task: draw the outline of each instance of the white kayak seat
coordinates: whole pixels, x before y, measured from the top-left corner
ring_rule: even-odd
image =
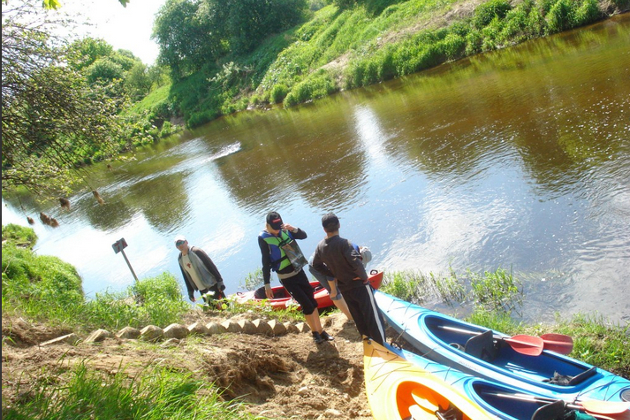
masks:
[[[551,403],[543,406],[537,409],[532,416],[531,420],[561,420],[564,416],[565,410],[566,410],[564,401],[560,400]]]
[[[493,333],[490,329],[483,333],[472,337],[468,339],[464,347],[464,351],[474,357],[482,360],[490,362],[496,358],[498,351],[494,341]]]

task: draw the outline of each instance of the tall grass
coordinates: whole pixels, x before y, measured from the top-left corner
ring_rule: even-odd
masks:
[[[207,419],[211,420],[260,418],[244,411],[239,403],[223,401],[211,384],[206,384],[188,374],[173,371],[166,368],[149,368],[130,379],[122,369],[112,376],[90,369],[81,363],[68,373],[58,376],[49,372],[50,378],[45,374],[29,389],[19,393],[22,400],[12,405],[3,406],[2,418],[6,420],[24,420],[113,419],[180,420]]]

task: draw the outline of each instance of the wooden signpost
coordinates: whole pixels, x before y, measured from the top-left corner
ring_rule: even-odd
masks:
[[[136,282],[138,282],[138,279],[123,249],[127,247],[127,244],[124,238],[122,238],[113,244],[112,245],[112,249],[113,248],[116,254],[120,252],[121,252]]]

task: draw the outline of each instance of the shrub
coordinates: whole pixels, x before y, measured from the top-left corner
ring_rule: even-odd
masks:
[[[575,19],[574,26],[582,26],[596,21],[600,19],[601,13],[599,9],[597,0],[584,0],[578,9],[575,14]]]
[[[512,7],[507,0],[489,0],[491,1],[479,5],[475,10],[472,22],[474,27],[478,29],[481,29],[489,24],[493,19],[497,18],[501,19],[505,17]]]
[[[282,84],[277,84],[275,85],[274,85],[270,93],[270,102],[273,103],[280,103],[284,100],[288,93],[288,89],[286,85]]]
[[[546,16],[546,20],[548,25],[548,29],[549,33],[559,32],[573,27],[575,16],[575,11],[571,0],[558,0],[551,8]]]

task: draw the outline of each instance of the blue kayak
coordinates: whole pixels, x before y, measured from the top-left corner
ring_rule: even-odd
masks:
[[[493,380],[499,383],[519,390],[566,401],[590,399],[615,402],[630,401],[630,381],[604,370],[566,356],[547,350],[536,356],[522,354],[506,343],[507,335],[465,322],[402,300],[380,291],[375,291],[376,301],[388,324],[413,346],[416,353],[441,364],[455,368],[465,373]]]
[[[575,404],[530,393],[489,380],[470,375],[427,359],[408,351],[366,340],[364,344],[364,364],[366,393],[375,420],[433,419],[450,420],[489,420],[493,419],[510,420],[557,420],[572,412],[579,412],[588,419],[596,413],[591,413],[577,401]],[[630,403],[615,403],[615,420],[628,420],[630,413],[625,406]],[[597,417],[600,411],[606,411],[606,407],[596,405]]]

